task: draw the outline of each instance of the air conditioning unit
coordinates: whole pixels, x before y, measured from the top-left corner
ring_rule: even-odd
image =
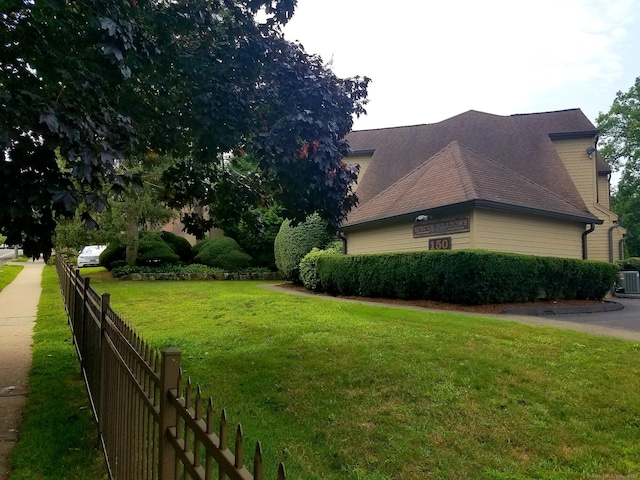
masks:
[[[618,277],[617,284],[621,292],[627,294],[640,294],[640,272],[636,271],[618,271]]]

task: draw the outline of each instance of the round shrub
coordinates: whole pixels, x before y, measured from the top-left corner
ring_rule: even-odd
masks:
[[[162,231],[160,235],[163,241],[168,244],[175,254],[179,256],[181,262],[186,263],[191,263],[193,258],[192,249],[191,245],[188,240],[175,234],[171,232],[166,231]]]
[[[330,241],[332,237],[327,230],[327,223],[318,214],[314,214],[308,217],[306,221],[295,226],[292,226],[290,220],[285,220],[282,224],[274,242],[274,250],[276,265],[286,279],[300,283],[300,263],[304,256],[310,252],[314,247],[320,249],[324,248]]]
[[[197,257],[204,246],[208,244],[211,240],[210,238],[206,238],[204,239],[198,240],[195,245],[191,247],[192,255],[193,258]]]
[[[114,243],[110,243],[105,250],[101,253],[99,258],[100,264],[108,270],[112,270],[114,267],[114,263],[119,262],[125,262],[126,258],[126,247],[124,244]]]
[[[238,243],[233,239],[229,237],[218,237],[207,241],[198,248],[199,252],[195,257],[194,262],[216,268],[221,268],[229,272],[241,270],[251,266],[252,260],[250,256],[244,252]]]
[[[152,236],[145,236],[145,238],[140,240],[138,251],[137,264],[144,265],[168,263],[168,264],[177,263],[181,258],[171,249],[169,245],[160,239],[156,239]]]

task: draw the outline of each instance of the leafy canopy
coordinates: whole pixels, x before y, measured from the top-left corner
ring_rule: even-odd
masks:
[[[168,198],[174,206],[208,205],[215,223],[236,222],[249,208],[279,202],[288,218],[301,219],[316,210],[332,224],[338,224],[357,200],[351,188],[358,169],[341,162],[348,150],[344,137],[352,127],[352,116],[365,113],[368,78],[339,79],[317,57],[308,55],[301,45],[284,40],[280,27],[293,15],[296,0],[195,0],[188,2],[148,0],[103,0],[99,2],[70,2],[62,0],[3,0],[0,35],[4,49],[0,53],[0,147],[4,153],[0,163],[0,225],[9,242],[23,244],[35,253],[49,252],[56,218],[71,214],[81,200],[90,208],[101,211],[105,203],[105,189],[123,189],[135,176],[115,168],[125,159],[158,153],[185,159],[164,177]],[[257,170],[250,176],[229,168],[223,156],[231,151],[252,154]],[[266,20],[256,21],[259,10]]]
[[[629,233],[629,237],[626,242],[629,255],[635,257],[640,256],[640,76],[628,92],[618,92],[614,101],[609,111],[598,116],[597,121],[601,134],[601,153],[608,162],[617,170],[621,170],[622,174],[618,189],[612,199],[612,209],[622,217],[622,223]]]

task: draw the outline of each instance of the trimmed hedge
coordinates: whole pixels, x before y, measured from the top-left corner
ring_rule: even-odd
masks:
[[[618,265],[619,270],[624,271],[640,271],[640,257],[632,257],[622,260],[616,261],[616,265]]]
[[[176,255],[178,255],[181,262],[187,264],[191,263],[193,259],[192,249],[191,245],[187,239],[179,236],[171,232],[166,231],[162,231],[160,235],[162,240],[171,248]]]
[[[334,242],[334,244],[328,246],[324,251],[314,247],[301,261],[299,269],[300,271],[300,278],[304,286],[309,290],[321,290],[321,281],[318,274],[317,263],[319,257],[328,255],[343,254],[343,249],[340,242]]]
[[[317,270],[322,290],[332,294],[409,299],[425,299],[461,304],[485,304],[535,301],[541,293],[552,299],[563,297],[571,299],[602,299],[614,283],[618,266],[602,262],[466,250],[453,251],[417,252],[365,255],[325,255],[317,258]]]
[[[222,269],[228,272],[233,272],[248,268],[252,263],[252,258],[244,252],[238,243],[233,239],[229,237],[218,237],[199,244],[197,251],[199,252],[195,257],[195,262],[201,264]]]
[[[320,249],[325,248],[332,238],[327,229],[327,222],[321,218],[318,214],[314,214],[307,217],[306,221],[294,226],[290,220],[284,220],[274,242],[274,251],[276,266],[286,279],[300,284],[300,263],[304,256],[310,252],[314,247]]]

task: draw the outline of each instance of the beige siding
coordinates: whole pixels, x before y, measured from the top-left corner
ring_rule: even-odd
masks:
[[[510,214],[485,210],[476,210],[474,217],[474,248],[532,255],[572,258],[582,258],[582,236],[583,229],[581,224],[560,221],[542,217]]]
[[[347,163],[354,164],[359,164],[360,168],[358,176],[358,182],[355,187],[356,192],[357,191],[357,187],[364,175],[367,169],[370,164],[372,159],[372,155],[356,155],[352,156],[349,156],[345,159]]]
[[[428,250],[428,244],[429,238],[434,238],[451,237],[452,245],[452,249],[460,249],[471,248],[471,232],[462,233],[448,234],[430,237],[413,238],[413,224],[409,222],[406,223],[387,225],[357,232],[350,232],[345,234],[347,238],[347,249],[349,254],[381,253],[388,252],[419,251]]]
[[[606,208],[606,209],[610,209],[610,183],[607,175],[598,175],[598,184],[599,204]]]
[[[596,176],[595,167],[595,155],[588,156],[586,152],[587,148],[593,147],[593,139],[571,139],[569,140],[560,140],[554,141],[554,145],[564,165],[577,188],[585,203],[589,208],[596,204],[595,180]]]
[[[615,226],[619,216],[602,206],[597,206],[593,208],[593,213],[605,222],[601,225],[597,225],[594,231],[588,235],[587,239],[588,253],[588,259],[595,260],[599,260],[608,262],[610,258],[610,244],[613,248],[613,261],[620,259],[618,242],[626,232],[625,228]],[[611,238],[609,235],[609,228],[614,227],[611,231]]]

